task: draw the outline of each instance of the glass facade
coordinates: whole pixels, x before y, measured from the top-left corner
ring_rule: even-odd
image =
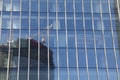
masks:
[[[120,5],[120,0],[0,0],[0,80],[120,80],[120,23]]]

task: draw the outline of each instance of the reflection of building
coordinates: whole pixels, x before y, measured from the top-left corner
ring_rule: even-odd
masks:
[[[47,64],[41,64],[45,69],[49,69],[49,68],[53,70],[55,74],[53,78],[56,80],[120,80],[120,42],[120,38],[119,34],[120,30],[119,26],[120,14],[119,6],[120,0],[0,0],[0,38],[0,43],[2,52],[6,52],[7,55],[3,54],[0,55],[1,58],[0,65],[8,65],[8,61],[10,64],[10,73],[11,79],[17,77],[11,77],[12,76],[17,76],[13,74],[19,75],[17,69],[19,62],[20,59],[20,66],[18,69],[20,69],[20,79],[25,78],[25,80],[29,80],[26,78],[28,77],[27,73],[30,73],[32,76],[29,78],[37,80],[36,77],[45,77],[41,75],[38,76],[37,72],[39,67],[36,67],[38,62],[38,58],[41,58],[41,63],[47,63],[48,59],[52,55],[48,55],[48,58],[47,58],[41,54],[41,57],[37,56],[37,54],[30,54],[39,51],[37,43],[38,42],[46,42],[44,48],[40,49],[40,52],[50,53],[53,52],[53,56],[52,56],[55,67],[54,69],[53,68],[52,60],[51,58],[49,65]],[[37,41],[30,39],[26,40],[26,33],[30,37],[36,34],[38,35],[33,38]],[[41,66],[40,69],[44,71],[43,74],[45,73],[49,78],[49,72],[45,71]],[[20,47],[21,55],[19,60],[18,53]],[[21,45],[17,46],[18,42],[19,37]],[[9,47],[9,57],[6,50]],[[6,72],[3,72],[6,74],[7,69],[0,69]],[[29,41],[33,41],[33,43],[28,44]],[[6,49],[3,50],[4,45],[5,43]],[[31,66],[26,68],[23,68],[27,66]],[[34,46],[29,44],[33,44],[34,42]],[[43,50],[47,49],[51,51]],[[52,25],[51,29],[49,27]],[[50,67],[46,67],[46,65],[49,66]],[[17,80],[16,78],[12,80]],[[10,42],[7,40],[11,40]],[[30,59],[26,57],[30,57]],[[44,40],[45,37],[45,41]]]
[[[28,62],[28,58],[30,58],[30,62],[29,66],[30,70],[31,71],[29,75],[31,80],[35,79],[36,80],[37,80],[37,76],[36,78],[38,71],[37,73],[38,65],[38,42],[36,40],[32,39],[30,41],[30,57],[28,57],[28,49],[29,51],[28,44],[28,39],[21,39],[22,43],[21,41],[20,54],[20,61],[19,65],[20,65],[19,67],[21,70],[19,74],[20,80],[26,80],[27,76]],[[40,56],[39,54],[40,62],[39,68],[40,70],[40,80],[48,80],[48,65],[50,66],[49,70],[50,76],[50,80],[55,80],[53,79],[54,77],[54,67],[53,58],[52,54],[53,54],[51,50],[49,50],[49,64],[48,61],[48,56],[47,51],[48,53],[48,48],[41,43],[40,44]],[[18,49],[19,44],[18,40],[16,41],[15,41],[11,47],[10,58],[13,58],[8,60],[10,60],[10,76],[9,74],[10,80],[16,80],[17,77],[16,72],[16,71],[18,67],[18,63],[17,61],[19,54],[18,55],[19,47]],[[8,64],[7,63],[9,51],[8,53],[8,46],[3,46],[5,45],[1,46],[0,47],[0,67],[4,69],[5,68],[6,68]],[[5,78],[6,74],[3,70],[1,73],[0,71],[0,76],[3,76],[3,79],[1,77],[0,79],[4,80],[6,80]]]

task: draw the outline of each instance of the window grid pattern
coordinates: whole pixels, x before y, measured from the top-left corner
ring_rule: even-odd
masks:
[[[42,42],[43,37],[45,38],[46,42],[44,45],[48,47],[47,50],[47,80],[51,80],[50,55],[50,50],[54,51],[53,52],[53,60],[55,65],[55,69],[54,80],[71,80],[75,77],[75,80],[93,80],[92,76],[97,80],[102,80],[101,76],[105,80],[112,80],[113,77],[116,80],[120,80],[120,62],[119,64],[120,59],[119,54],[120,46],[120,36],[118,35],[120,31],[118,27],[119,23],[116,22],[119,21],[119,0],[114,1],[114,0],[77,0],[21,0],[9,0],[11,1],[4,0],[0,0],[1,3],[0,8],[0,46],[8,46],[6,66],[2,66],[1,68],[5,68],[6,74],[6,78],[3,78],[3,80],[15,80],[11,77],[12,73],[11,72],[14,68],[16,71],[16,75],[14,75],[17,80],[21,80],[21,52],[21,48],[22,38],[28,39],[28,45],[27,43],[28,49],[27,62],[27,66],[22,67],[27,67],[26,80],[31,80],[31,75],[32,71],[31,67],[32,61],[31,56],[31,39],[34,39],[39,42]],[[41,80],[41,69],[40,67],[42,63],[40,62],[41,58],[41,50],[39,49],[41,45],[38,42],[37,55],[37,72],[35,72],[36,76],[36,80]],[[12,49],[17,46],[13,43],[18,39],[18,49],[16,62],[14,59],[16,58],[13,56]],[[114,9],[115,5],[113,4],[116,3],[118,14]],[[111,61],[114,64],[110,64]],[[3,73],[0,73],[0,77],[1,75]]]

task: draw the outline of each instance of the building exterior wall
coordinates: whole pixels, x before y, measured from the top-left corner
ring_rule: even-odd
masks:
[[[119,13],[120,11],[119,6],[120,0],[0,0],[0,80],[34,80],[32,79],[39,80],[120,80],[120,26],[119,28],[120,22],[120,17]],[[40,57],[43,52],[45,51],[41,49],[41,44],[46,48],[45,53],[48,53],[44,57]],[[51,59],[53,59],[53,64],[51,64]],[[37,41],[32,43],[31,40]],[[54,68],[51,68],[51,65],[54,66]]]

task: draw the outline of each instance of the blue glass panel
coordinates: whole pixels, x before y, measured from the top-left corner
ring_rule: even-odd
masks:
[[[102,30],[102,26],[103,28],[104,26],[103,27],[100,19],[95,19],[94,24],[94,29],[97,30]]]
[[[2,11],[2,0],[0,0],[0,11]]]
[[[67,60],[66,62],[67,58],[66,53],[66,49],[59,49],[59,67],[63,68],[61,67],[66,68],[67,66]]]
[[[57,46],[57,41],[56,34],[56,30],[50,30],[49,33],[49,37],[50,35],[49,40],[50,47],[52,47],[56,48]],[[43,31],[42,29],[41,32]],[[58,35],[58,37],[59,37],[59,36]],[[61,40],[60,39],[60,41],[61,41]],[[59,43],[58,44],[59,46]]]
[[[85,22],[85,26],[86,30],[92,30],[92,20],[90,19],[86,19]]]
[[[104,48],[103,40],[102,35],[102,31],[95,31],[95,36],[96,44],[96,48]]]
[[[56,2],[54,0],[49,2],[49,6],[48,9],[49,7],[49,12],[56,12]]]
[[[115,54],[113,50],[114,49],[107,49],[106,51],[107,55],[108,67],[111,68],[116,68],[115,59],[114,53]],[[111,63],[112,63],[112,64],[111,65]]]
[[[78,31],[76,32],[77,34],[77,47],[80,48],[84,48],[85,47],[84,36],[84,32],[82,31]]]
[[[73,12],[73,6],[70,5],[73,5],[73,2],[68,0],[66,2],[66,6],[67,12]]]
[[[69,67],[72,68],[76,68],[76,53],[75,49],[68,49],[68,54],[69,52],[68,56],[69,62]],[[78,53],[77,52],[77,54],[78,54]]]
[[[29,11],[29,0],[25,0],[23,1],[22,2],[22,11]]]
[[[93,32],[91,31],[86,31],[86,47],[89,48],[94,48],[94,43]]]
[[[64,31],[59,31],[58,34],[58,45],[59,47],[63,47],[66,48],[66,32]],[[69,46],[68,45],[68,47],[69,47]]]
[[[5,29],[4,28],[1,32],[2,36],[1,34],[0,44],[6,44],[9,39],[10,31]]]
[[[120,50],[118,49],[116,49],[116,51],[117,63],[117,64],[120,69]]]
[[[68,37],[68,47],[75,48],[75,38],[74,31],[68,31],[68,35],[67,33]]]
[[[90,80],[97,80],[97,76],[96,69],[89,69],[89,76]]]
[[[13,19],[13,24],[12,22],[13,29],[20,29],[20,18],[18,17],[14,18]]]
[[[60,26],[60,30],[65,30],[65,20],[63,19],[58,19],[59,23],[58,26]]]
[[[69,70],[70,76],[70,80],[79,80],[77,78],[78,76],[76,68],[70,68],[70,72]]]
[[[83,49],[78,49],[78,55],[79,67],[81,68],[85,68],[86,66],[86,57],[85,50]]]
[[[10,0],[4,0],[3,3],[3,11],[10,11],[10,9],[11,5]]]
[[[44,19],[40,19],[40,29],[45,29],[47,26],[47,19],[46,18]]]
[[[106,31],[105,30],[104,35],[105,40],[106,48],[113,48],[113,44],[112,35],[110,31]]]
[[[100,11],[100,2],[98,1],[94,1],[93,4],[93,12],[95,13],[99,13]]]
[[[64,12],[65,11],[64,0],[60,0],[62,1],[58,1],[57,7],[59,8],[57,9],[59,13],[60,12]]]
[[[84,1],[84,12],[87,13],[91,13],[91,5],[89,0],[88,1]]]
[[[119,39],[119,34],[118,36],[119,32],[120,31],[114,31],[113,36],[114,36],[113,39],[114,37],[114,42],[115,48],[119,48],[119,41],[118,43]]]
[[[111,24],[109,19],[105,19],[104,21],[103,19],[104,29],[105,30],[111,30]]]
[[[31,26],[30,24],[31,29],[38,29],[38,21],[37,17],[35,18],[31,18]]]
[[[67,22],[67,29],[70,30],[74,30],[74,20],[72,19],[68,19]]]
[[[22,18],[21,21],[21,25],[22,29],[28,29],[29,25],[29,20],[27,16],[26,18]]]
[[[117,76],[116,69],[109,69],[109,73],[110,75],[109,79],[112,80],[117,80]]]
[[[87,49],[88,61],[88,67],[91,68],[95,68],[96,66],[95,58],[95,54],[94,49]]]
[[[109,8],[107,0],[105,1],[107,2],[103,2],[101,3],[102,9],[102,13],[109,13],[109,10],[108,6]]]
[[[76,0],[75,4],[75,8],[76,12],[82,13],[82,2],[80,0]]]
[[[88,80],[87,70],[85,69],[80,69],[80,80]]]
[[[76,22],[76,30],[84,30],[83,25],[83,20],[79,19],[77,19]]]
[[[38,0],[31,0],[31,11],[33,12],[37,12],[38,10]]]
[[[10,29],[10,17],[8,16],[3,16],[2,21],[2,28],[5,29]]]
[[[46,0],[42,1],[44,0],[40,1],[40,12],[47,12],[47,1]]]
[[[12,0],[12,5],[13,3],[12,8],[13,6],[13,11],[20,11],[20,0]]]
[[[113,19],[112,20],[112,26],[113,30],[119,30],[118,25],[117,27],[117,22],[115,22],[119,20]]]
[[[98,63],[98,66],[100,69],[105,68],[105,58],[104,53],[104,49],[97,49],[97,57],[98,61],[97,59]]]
[[[99,76],[100,80],[107,80],[107,76],[106,69],[99,69]]]

